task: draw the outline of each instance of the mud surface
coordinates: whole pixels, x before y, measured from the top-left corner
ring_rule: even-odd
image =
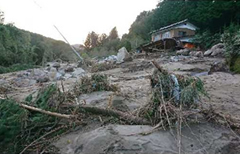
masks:
[[[224,61],[220,58],[209,58],[173,57],[165,55],[153,55],[145,59],[141,58],[135,59],[131,62],[121,63],[121,67],[101,72],[108,75],[110,83],[116,85],[120,88],[120,92],[96,92],[79,96],[79,101],[84,100],[88,105],[106,108],[109,107],[109,98],[112,97],[118,104],[115,106],[120,110],[128,112],[134,111],[149,101],[151,97],[151,89],[149,76],[152,74],[154,68],[151,64],[151,60],[155,59],[158,63],[170,72],[178,74],[193,76],[198,76],[202,79],[209,94],[209,98],[202,99],[203,108],[212,108],[217,112],[225,114],[236,119],[240,119],[240,75],[233,75],[229,73],[220,72],[216,72],[210,75],[206,72],[210,71],[211,64],[217,61]],[[85,126],[76,131],[61,137],[55,144],[60,150],[62,154],[131,154],[129,153],[141,154],[178,153],[176,134],[174,131],[157,131],[148,135],[140,135],[139,133],[153,129],[149,126],[104,125],[100,122],[98,118],[93,119]],[[236,134],[226,126],[225,127],[207,122],[205,119],[198,124],[191,125],[182,129],[182,153],[209,154],[218,154],[222,153],[231,154],[240,153],[239,138]],[[36,91],[46,84],[56,83],[61,87],[61,81],[41,83],[36,83],[35,80],[18,78],[23,74],[27,72],[25,71],[0,75],[0,81],[1,85],[0,90],[0,97],[8,96],[20,101],[30,94]],[[71,89],[75,83],[80,79],[77,77],[73,78],[67,78],[62,81],[66,91]],[[87,73],[89,76],[91,73]]]

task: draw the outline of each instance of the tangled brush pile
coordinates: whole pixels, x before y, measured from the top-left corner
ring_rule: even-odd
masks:
[[[86,76],[82,78],[81,78],[80,82],[76,83],[73,89],[73,94],[77,97],[83,94],[89,93],[97,91],[117,91],[117,87],[113,85],[110,85],[107,75],[101,74],[94,74],[90,77]]]
[[[140,109],[139,116],[149,119],[153,125],[160,124],[164,127],[170,127],[176,123],[179,117],[180,112],[186,116],[191,113],[191,110],[197,108],[199,100],[201,95],[207,95],[206,91],[205,91],[203,83],[199,78],[187,77],[179,75],[170,74],[165,70],[159,67],[160,68],[156,69],[151,77],[152,95],[151,102],[147,104],[147,105]]]

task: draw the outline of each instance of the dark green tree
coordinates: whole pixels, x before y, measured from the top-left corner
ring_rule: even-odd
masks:
[[[109,41],[114,40],[119,38],[117,29],[115,26],[110,32],[109,37],[108,35],[108,39]]]

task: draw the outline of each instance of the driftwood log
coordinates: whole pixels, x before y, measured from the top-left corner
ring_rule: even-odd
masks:
[[[96,107],[83,106],[79,106],[79,109],[84,111],[87,112],[94,114],[108,116],[112,116],[120,119],[130,124],[148,125],[151,125],[150,121],[146,120],[147,119],[137,117],[133,115],[127,114],[123,112],[115,110],[109,109],[104,109]]]

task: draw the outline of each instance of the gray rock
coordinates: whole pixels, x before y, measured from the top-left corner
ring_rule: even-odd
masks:
[[[50,81],[50,80],[48,76],[41,76],[36,79],[37,83],[42,83]]]
[[[211,49],[213,51],[211,55],[212,56],[223,56],[223,55],[225,51],[226,50],[222,48],[218,48],[213,50]]]
[[[212,54],[212,50],[211,49],[207,50],[204,54],[204,56],[210,56]]]
[[[189,57],[190,56],[194,57],[195,56],[197,51],[192,51],[189,53]]]
[[[66,73],[63,78],[66,79],[72,78],[72,75],[68,73]]]
[[[85,71],[81,68],[77,68],[73,71],[75,72],[72,72],[72,76],[75,77],[81,76],[85,75]]]
[[[215,72],[225,72],[229,73],[230,71],[229,66],[224,62],[214,62],[211,66],[210,70],[208,74],[213,74]]]
[[[121,47],[123,48],[119,49],[117,56],[117,63],[120,63],[128,61],[132,61],[132,59],[131,55],[130,55],[125,47]]]
[[[56,62],[54,63],[53,63],[52,67],[56,68],[57,70],[61,67],[60,63]]]
[[[66,73],[64,72],[66,71],[62,69],[58,71],[61,75],[62,74],[63,77]]]
[[[178,55],[188,56],[190,52],[190,50],[186,48],[184,49],[179,50],[175,53]]]
[[[63,76],[61,73],[57,72],[56,75],[55,80],[61,80]]]
[[[6,80],[0,79],[0,94],[3,94],[8,92],[12,90],[12,87],[10,85]]]
[[[48,73],[48,76],[51,81],[55,81],[57,76],[57,72],[56,68],[54,68],[52,67]]]
[[[197,51],[195,54],[195,56],[200,58],[204,57],[204,55],[202,51]]]
[[[40,69],[33,69],[31,73],[31,75],[35,77],[36,76],[42,76],[46,75],[46,72]]]
[[[125,112],[129,111],[129,110],[128,106],[124,103],[124,98],[120,96],[114,96],[113,100],[112,101],[112,108],[116,110],[123,111],[121,112]]]
[[[18,87],[26,87],[31,86],[35,84],[36,84],[37,81],[36,80],[28,79],[24,78],[26,79],[19,77],[13,80],[14,81],[14,85]]]
[[[219,43],[215,45],[210,49],[212,50],[221,49],[225,47],[225,45],[223,43]]]
[[[204,56],[223,56],[223,55],[225,51],[225,45],[222,43],[221,43],[214,45],[211,49],[207,50],[204,54]]]
[[[67,66],[67,68],[65,68],[65,72],[73,72],[74,70],[74,66]]]

